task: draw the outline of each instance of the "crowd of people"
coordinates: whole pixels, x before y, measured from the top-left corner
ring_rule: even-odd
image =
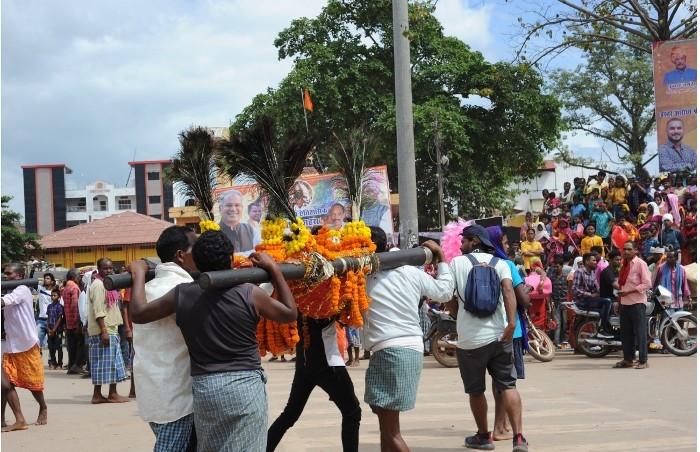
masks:
[[[202,290],[190,273],[230,269],[235,248],[225,231],[207,231],[199,236],[184,226],[165,228],[155,247],[161,260],[153,280],[146,282],[147,263],[139,260],[129,265],[134,284],[123,292],[105,289],[104,279],[115,271],[112,261],[102,257],[92,272],[69,271],[62,286],[48,273],[39,287],[36,312],[32,292],[24,285],[2,296],[6,332],[2,373],[2,420],[4,432],[28,428],[17,397],[16,387],[30,389],[39,405],[38,425],[47,423],[47,407],[43,397],[44,371],[42,344],[47,341],[49,370],[66,369],[68,373],[91,378],[93,387],[92,403],[121,403],[130,400],[117,392],[117,385],[131,377],[130,397],[136,397],[140,415],[155,433],[154,451],[274,450],[301,415],[312,390],[318,385],[342,413],[342,450],[357,451],[362,410],[346,366],[358,362],[360,345],[369,353],[364,399],[378,419],[382,451],[409,451],[400,431],[400,413],[414,409],[425,349],[420,300],[446,305],[456,316],[459,372],[478,432],[465,438],[465,447],[492,450],[496,440],[512,439],[514,452],[529,450],[522,428],[522,402],[515,383],[525,377],[523,354],[527,346],[523,313],[528,310],[535,324],[546,329],[549,318],[557,325],[552,332],[558,346],[566,348],[568,333],[563,302],[568,301],[601,313],[600,337],[611,336],[610,314],[618,301],[624,358],[614,367],[648,368],[644,310],[647,290],[661,284],[673,293],[673,308],[680,309],[690,300],[686,272],[681,262],[695,262],[695,175],[681,175],[645,182],[619,176],[606,180],[603,172],[589,180],[576,179],[559,194],[546,192],[544,207],[537,215],[529,214],[521,230],[521,242],[510,245],[502,227],[471,224],[462,229],[460,254],[447,263],[439,245],[430,241],[423,244],[433,255],[433,273],[409,266],[383,270],[367,276],[367,291],[371,302],[361,330],[349,330],[346,341],[350,358],[346,364],[337,334],[345,329],[341,318],[313,320],[299,314],[292,294],[277,264],[266,254],[251,253],[250,261],[270,274],[271,291],[249,283],[222,290]],[[258,349],[257,324],[261,318],[287,323],[296,321],[304,332],[296,350],[295,372],[287,406],[268,428],[266,381]],[[496,416],[493,429],[488,429],[485,374],[491,374]],[[378,227],[369,228],[378,252],[388,250],[386,233]],[[25,277],[22,264],[5,264],[2,277],[11,280]],[[16,417],[13,425],[4,421],[7,403]],[[69,351],[67,366],[63,367],[63,334]],[[102,385],[109,385],[107,396],[102,394]]]
[[[526,282],[532,289],[530,315],[536,327],[550,332],[558,348],[568,348],[571,331],[566,302],[575,301],[579,307],[600,312],[601,319],[600,338],[613,337],[609,319],[617,301],[621,302],[621,315],[632,311],[625,304],[641,304],[646,300],[645,291],[662,285],[672,292],[672,309],[678,310],[687,306],[691,295],[685,266],[696,262],[697,231],[696,216],[697,191],[695,174],[675,173],[650,179],[613,175],[609,177],[602,171],[588,179],[576,178],[572,182],[565,182],[561,193],[543,191],[543,209],[537,213],[528,212],[520,231],[521,245],[512,249],[511,254]],[[625,287],[633,263],[640,279],[634,279],[639,294],[631,297]],[[624,314],[620,322],[643,322],[636,313],[632,321]],[[648,365],[644,354],[636,365],[643,367]],[[648,348],[662,349],[657,338]]]

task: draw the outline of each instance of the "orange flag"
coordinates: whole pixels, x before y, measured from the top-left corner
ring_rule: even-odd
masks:
[[[303,107],[310,112],[313,112],[313,105],[308,89],[304,89],[303,96]]]

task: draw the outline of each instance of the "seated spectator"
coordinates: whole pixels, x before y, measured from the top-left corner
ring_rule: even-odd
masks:
[[[609,320],[612,303],[612,301],[601,297],[595,275],[596,264],[595,256],[591,253],[583,254],[583,268],[576,270],[572,286],[573,299],[579,308],[600,313],[601,322],[598,336],[602,338],[613,338],[612,329]]]

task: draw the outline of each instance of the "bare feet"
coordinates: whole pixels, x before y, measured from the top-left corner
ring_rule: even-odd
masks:
[[[1,431],[4,432],[9,432],[14,431],[25,430],[29,428],[29,426],[24,422],[15,422],[17,423],[8,426],[2,427]]]
[[[494,441],[498,441],[512,439],[513,435],[511,431],[507,430],[494,430],[492,436]]]
[[[354,359],[351,365],[352,367],[356,367],[360,366],[360,364],[359,359],[355,359],[355,361]]]
[[[110,394],[106,400],[110,403],[120,403],[129,402],[129,398],[121,396],[118,394]]]
[[[99,396],[94,394],[91,400],[91,403],[94,404],[109,403],[109,400],[100,394]]]
[[[35,426],[36,425],[46,425],[47,423],[47,408],[45,407],[41,409],[40,410]]]

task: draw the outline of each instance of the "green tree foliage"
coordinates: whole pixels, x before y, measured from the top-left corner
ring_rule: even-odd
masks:
[[[20,214],[9,209],[8,203],[12,200],[12,196],[1,196],[1,206],[2,210],[1,217],[1,239],[2,243],[1,250],[1,258],[3,263],[16,262],[21,262],[26,260],[33,254],[40,252],[41,248],[38,242],[38,236],[34,234],[21,232],[17,225],[22,218]]]
[[[617,158],[608,157],[612,160],[632,165],[640,176],[644,172],[642,159],[646,150],[646,138],[653,131],[655,124],[652,67],[651,60],[647,54],[638,49],[609,42],[601,42],[590,47],[587,52],[586,62],[572,71],[559,70],[552,73],[554,87],[553,91],[557,93],[566,112],[565,120],[570,129],[585,132],[614,144],[617,150]],[[564,160],[571,160],[569,155],[563,153]]]
[[[533,176],[546,153],[556,145],[560,127],[559,104],[555,97],[543,94],[543,82],[540,76],[526,65],[492,64],[457,38],[444,35],[442,26],[433,15],[433,3],[412,2],[409,9],[418,196],[420,229],[436,227],[438,206],[433,145],[438,125],[442,151],[451,161],[445,171],[445,200],[448,216],[455,209],[463,216],[472,217],[487,213],[494,209],[508,210],[513,200],[506,189],[511,182]],[[348,140],[351,130],[365,128],[373,143],[366,153],[367,165],[388,164],[391,186],[397,188],[391,0],[361,0],[350,2],[330,0],[318,17],[295,19],[275,40],[280,59],[292,58],[295,66],[277,88],[258,95],[236,118],[231,130],[233,135],[251,126],[259,118],[267,114],[275,119],[280,137],[305,128],[300,89],[309,88],[314,104],[314,112],[308,115],[309,130],[320,138],[317,152],[325,165],[332,162],[327,155],[339,138]],[[485,106],[464,101],[471,95],[482,96]]]

